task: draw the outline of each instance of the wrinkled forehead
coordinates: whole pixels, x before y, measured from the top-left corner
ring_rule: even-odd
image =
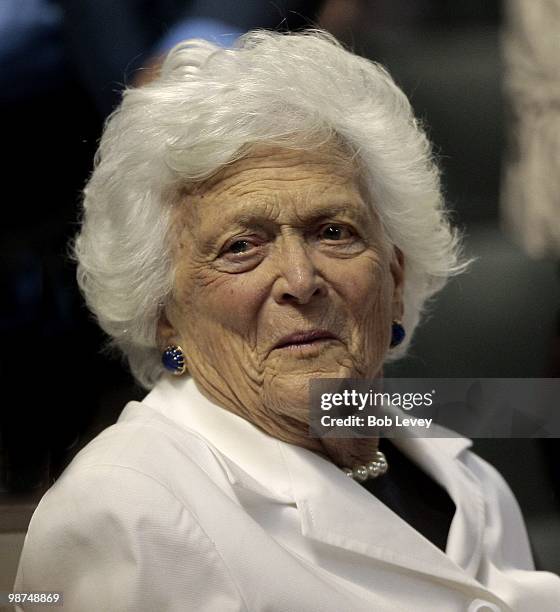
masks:
[[[184,195],[196,195],[201,196],[218,195],[243,183],[276,180],[280,183],[274,187],[281,187],[281,183],[284,179],[290,183],[303,179],[312,180],[315,176],[318,183],[328,177],[333,184],[346,185],[359,182],[360,168],[356,158],[344,147],[334,141],[317,147],[308,149],[289,148],[267,143],[254,144],[245,148],[241,157],[223,167],[206,179],[184,187],[183,191]]]

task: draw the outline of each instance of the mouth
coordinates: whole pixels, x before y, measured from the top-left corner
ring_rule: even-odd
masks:
[[[315,330],[299,331],[283,337],[278,342],[274,347],[274,349],[290,349],[316,345],[331,340],[339,340],[339,338],[333,333],[323,329],[313,329]]]

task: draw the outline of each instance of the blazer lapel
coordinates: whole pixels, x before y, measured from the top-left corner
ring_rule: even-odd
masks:
[[[471,441],[465,438],[410,438],[394,439],[395,444],[448,492],[457,508],[451,524],[446,549],[446,556],[472,577],[476,576],[482,553],[482,543],[485,521],[485,504],[480,484],[457,457],[464,450],[472,445]],[[433,432],[442,436],[446,435],[444,428],[439,427]]]
[[[460,500],[452,494],[458,487],[452,487],[451,495],[457,505],[457,513],[452,524],[451,548],[455,558],[444,553],[360,485],[348,477],[334,465],[314,454],[295,446],[283,444],[281,448],[288,469],[296,503],[300,514],[302,534],[311,539],[361,555],[376,564],[380,562],[422,574],[436,581],[449,581],[476,589],[486,599],[495,600],[495,596],[489,593],[474,577],[474,572],[470,571],[478,561],[476,555],[469,557],[469,551],[478,546],[478,540],[482,533],[476,517],[474,525],[463,510],[464,497]],[[433,451],[420,462],[431,473],[434,462]],[[424,440],[415,452],[419,455],[425,442],[428,447],[430,440]],[[438,461],[457,462],[447,454]],[[460,548],[465,542],[468,546],[464,552]]]

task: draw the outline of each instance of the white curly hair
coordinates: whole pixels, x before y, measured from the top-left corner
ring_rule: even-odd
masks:
[[[441,191],[440,176],[429,142],[406,97],[383,67],[348,51],[328,33],[317,29],[286,34],[256,29],[239,38],[234,49],[224,49],[200,39],[188,40],[171,49],[156,80],[142,87],[126,89],[121,105],[108,119],[95,160],[94,170],[85,188],[81,229],[73,242],[73,254],[78,264],[78,283],[98,323],[128,360],[133,375],[144,388],[151,388],[164,370],[156,341],[158,319],[174,284],[174,269],[170,239],[170,208],[180,188],[201,180],[244,155],[249,145],[263,142],[306,150],[336,138],[359,159],[363,181],[391,242],[401,250],[405,257],[404,311],[405,343],[387,352],[387,360],[403,356],[429,297],[442,288],[449,276],[463,271],[468,262],[461,261],[459,234],[450,226]]]

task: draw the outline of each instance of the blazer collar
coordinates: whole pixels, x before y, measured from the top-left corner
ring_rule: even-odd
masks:
[[[214,404],[201,393],[191,377],[175,378],[164,376],[143,402],[207,441],[218,451],[217,455],[232,485],[248,488],[279,503],[295,504],[299,512],[303,536],[410,570],[479,588],[481,595],[495,600],[474,578],[480,560],[484,522],[484,502],[480,485],[457,457],[473,443],[463,437],[419,438],[393,439],[396,445],[448,491],[457,508],[450,530],[446,555],[360,485],[347,477],[339,468],[311,451],[273,438],[242,418]],[[438,435],[449,435],[441,428]]]
[[[201,437],[211,444],[219,453],[218,457],[231,483],[253,489],[280,502],[295,503],[291,484],[280,448],[284,443],[270,436],[248,421],[213,403],[200,392],[192,377],[173,377],[165,375],[158,382],[154,388],[142,401],[168,418]]]

